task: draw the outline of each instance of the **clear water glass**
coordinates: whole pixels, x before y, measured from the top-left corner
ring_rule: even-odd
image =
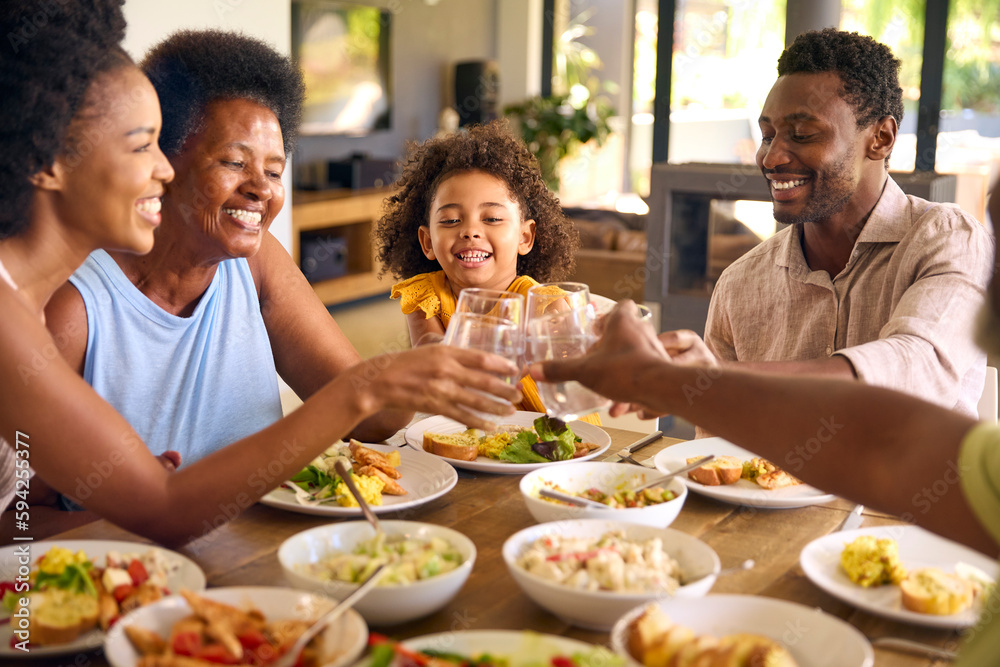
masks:
[[[593,312],[585,305],[567,311],[550,313],[533,317],[528,320],[525,341],[525,356],[528,361],[535,362],[573,358],[584,355],[597,340],[593,330]],[[572,421],[611,406],[612,402],[575,381],[561,382],[542,382],[537,382],[539,394],[548,415],[566,421]]]
[[[524,334],[520,321],[492,315],[467,312],[457,312],[451,317],[442,344],[463,348],[480,350],[498,355],[510,361],[519,368],[523,365],[524,347]],[[520,372],[500,377],[504,382],[513,386],[519,380]],[[469,410],[487,421],[496,421],[500,415]],[[507,404],[507,402],[490,394],[482,393],[494,400]]]
[[[511,321],[519,325],[523,324],[525,313],[525,300],[522,295],[514,292],[476,288],[468,288],[460,291],[454,314],[469,313],[483,315],[488,315]]]
[[[527,320],[549,313],[570,311],[587,306],[591,300],[589,288],[585,283],[565,282],[545,283],[531,287],[528,292],[527,303]]]

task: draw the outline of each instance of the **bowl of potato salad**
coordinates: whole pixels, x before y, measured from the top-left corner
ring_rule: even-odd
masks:
[[[677,596],[700,597],[710,590],[720,569],[720,559],[711,547],[694,537],[674,529],[594,519],[583,519],[539,524],[514,534],[503,545],[503,557],[510,572],[522,589],[535,603],[571,624],[590,629],[606,631],[627,611],[649,601]]]
[[[278,557],[287,580],[295,587],[320,592],[337,599],[343,599],[358,587],[378,565],[385,564],[378,585],[356,604],[355,608],[371,625],[391,625],[419,618],[440,609],[458,593],[471,573],[477,552],[472,541],[457,531],[438,525],[409,521],[382,521],[383,532],[379,534],[366,521],[349,521],[317,527],[294,535],[279,546]]]

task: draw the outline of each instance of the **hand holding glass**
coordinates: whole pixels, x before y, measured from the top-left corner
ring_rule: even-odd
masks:
[[[525,344],[525,353],[528,361],[536,362],[571,358],[584,355],[597,339],[593,332],[592,319],[588,308],[584,307],[532,317],[528,320]],[[563,382],[537,382],[539,393],[548,415],[566,421],[571,421],[610,406],[612,402],[575,381]]]

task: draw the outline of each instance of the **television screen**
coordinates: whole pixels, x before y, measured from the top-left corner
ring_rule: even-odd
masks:
[[[302,128],[302,134],[365,134],[372,130],[390,128],[391,106],[390,57],[389,46],[391,13],[379,8],[356,4],[318,0],[295,0],[292,4],[292,49],[294,57],[303,74],[306,91]]]

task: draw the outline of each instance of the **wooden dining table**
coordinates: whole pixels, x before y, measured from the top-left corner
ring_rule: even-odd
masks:
[[[697,537],[717,551],[724,569],[753,558],[754,568],[719,577],[710,593],[733,593],[767,596],[819,608],[854,625],[870,639],[886,636],[905,638],[948,649],[958,648],[961,633],[902,624],[863,612],[825,593],[808,580],[799,565],[799,553],[810,541],[837,530],[855,504],[840,499],[804,508],[767,510],[726,504],[691,493],[672,527]],[[460,470],[457,485],[448,494],[417,507],[381,516],[390,519],[403,519],[433,523],[457,529],[475,542],[478,553],[473,572],[460,593],[443,609],[418,621],[375,630],[398,639],[445,631],[493,629],[528,629],[609,646],[609,634],[574,627],[545,611],[527,598],[509,574],[500,551],[508,536],[535,523],[518,489],[520,475],[498,475]],[[255,504],[221,527],[178,550],[203,568],[209,587],[257,585],[289,586],[275,552],[285,539],[301,531],[339,519],[307,515]],[[147,541],[106,521],[100,520],[48,538],[52,541],[75,539]],[[943,661],[876,648],[875,665],[911,667],[949,664]],[[613,442],[605,458],[615,460],[615,452],[641,438],[642,433],[605,427]],[[70,665],[96,667],[107,664],[101,652],[86,656],[85,662],[71,659],[31,660],[34,665]],[[666,437],[639,451],[635,458],[641,462],[680,441]],[[882,513],[865,511],[863,526],[899,525],[903,522]]]

